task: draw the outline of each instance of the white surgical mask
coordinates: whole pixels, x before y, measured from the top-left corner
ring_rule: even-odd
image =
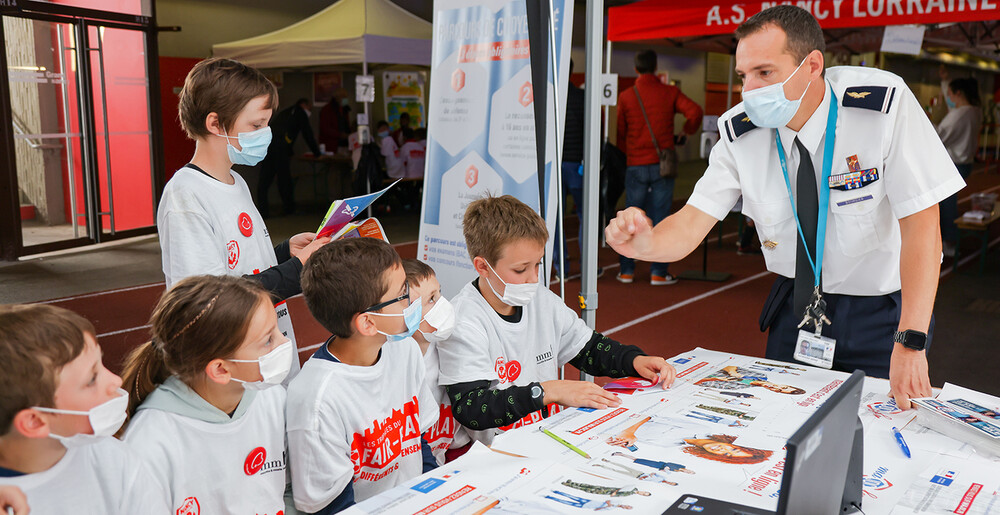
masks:
[[[493,273],[505,286],[504,294],[501,296],[494,288],[487,277],[487,283],[495,295],[504,303],[510,306],[525,306],[530,303],[538,292],[539,282],[519,284],[510,284],[505,282],[499,275],[488,261],[485,261]]]
[[[239,143],[242,150],[238,150],[228,141],[234,138],[227,134],[218,136],[227,138],[227,150],[230,161],[234,164],[253,166],[257,164],[265,157],[272,138],[270,126],[266,126],[251,132],[239,132],[235,138]]]
[[[441,297],[435,303],[425,316],[423,320],[436,329],[431,332],[420,331],[428,342],[437,342],[446,340],[451,334],[456,324],[454,306],[445,298]]]
[[[376,328],[377,333],[387,336],[387,342],[391,342],[403,340],[413,335],[418,328],[422,320],[422,302],[420,298],[410,302],[410,305],[405,308],[401,314],[389,314],[373,312],[368,312],[368,314],[378,316],[403,317],[407,328],[404,332],[396,334],[390,334],[380,331]]]
[[[758,127],[771,128],[777,128],[787,125],[795,115],[806,92],[811,84],[811,80],[798,100],[787,100],[783,87],[797,72],[805,62],[805,58],[803,60],[792,74],[782,82],[743,92],[743,105],[750,120]]]
[[[227,361],[242,363],[258,363],[262,379],[261,381],[245,381],[232,377],[232,380],[242,384],[245,390],[263,390],[275,385],[281,384],[289,372],[294,356],[294,346],[290,340],[275,348],[271,351],[255,360],[248,360],[228,359]]]
[[[87,411],[68,410],[42,407],[32,407],[39,411],[57,414],[87,416],[94,434],[78,434],[70,436],[58,435],[50,432],[49,436],[59,441],[67,448],[73,448],[96,442],[101,438],[111,436],[120,429],[126,419],[129,395],[124,389],[117,388],[117,396]]]

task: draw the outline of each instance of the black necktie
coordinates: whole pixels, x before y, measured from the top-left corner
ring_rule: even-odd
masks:
[[[818,209],[818,198],[815,173],[809,153],[797,136],[794,141],[799,153],[799,164],[797,173],[796,210],[805,240],[808,245],[808,251],[801,238],[797,238],[796,264],[794,280],[793,307],[793,316],[797,319],[803,315],[812,295],[815,285],[815,276],[808,256],[816,257],[816,240]]]

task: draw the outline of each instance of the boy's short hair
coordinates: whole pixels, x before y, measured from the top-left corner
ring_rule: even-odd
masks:
[[[207,116],[214,111],[218,116],[220,125],[228,131],[232,128],[240,112],[253,99],[266,94],[270,98],[267,107],[273,111],[278,107],[278,94],[274,85],[258,70],[235,60],[220,58],[210,58],[197,63],[188,74],[179,96],[178,113],[181,126],[191,139],[209,136],[209,132],[205,126]]]
[[[547,242],[548,233],[544,220],[532,209],[511,195],[496,197],[489,195],[468,204],[463,220],[463,233],[470,258],[481,256],[494,266],[506,246],[518,240],[527,239],[543,245]]]
[[[406,277],[407,282],[412,286],[421,284],[424,281],[432,277],[436,277],[434,269],[425,263],[417,259],[404,259],[402,264]]]
[[[16,413],[34,406],[54,407],[54,397],[58,384],[58,375],[62,367],[74,360],[83,352],[85,345],[84,332],[94,336],[96,332],[91,322],[81,316],[66,309],[44,304],[0,305],[0,363],[4,364],[5,369],[0,378],[0,436],[8,433]]]
[[[378,303],[390,287],[386,279],[386,272],[401,264],[401,258],[387,242],[373,238],[354,238],[345,240],[338,240],[325,245],[311,255],[303,269],[301,276],[301,283],[307,306],[314,317],[323,327],[337,337],[347,338],[353,335],[352,321],[355,315]]]

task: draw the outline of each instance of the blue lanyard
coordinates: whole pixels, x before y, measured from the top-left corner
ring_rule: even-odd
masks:
[[[826,129],[821,181],[819,191],[819,208],[817,224],[816,247],[816,258],[814,259],[810,253],[808,247],[797,212],[791,189],[784,150],[779,132],[775,129],[777,148],[784,179],[789,196],[799,235],[805,245],[806,254],[814,273],[816,287],[820,286],[822,262],[824,253],[826,228],[829,208],[829,192],[828,181],[831,174],[835,139],[835,134],[838,109],[838,101],[830,86],[830,104]],[[810,155],[800,155],[800,159],[810,159]]]

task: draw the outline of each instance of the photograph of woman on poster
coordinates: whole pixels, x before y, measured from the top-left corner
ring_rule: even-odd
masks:
[[[718,390],[736,390],[754,387],[761,387],[774,392],[791,395],[801,395],[807,392],[803,389],[793,386],[774,383],[768,381],[768,377],[762,373],[734,366],[728,366],[694,383],[695,385]]]

